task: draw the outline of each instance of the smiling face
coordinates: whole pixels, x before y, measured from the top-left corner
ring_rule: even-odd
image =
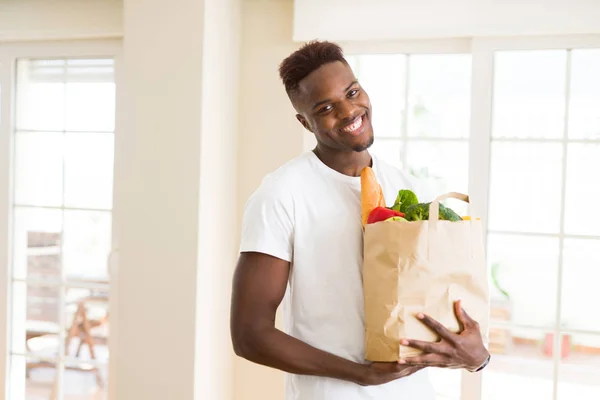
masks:
[[[373,142],[373,129],[371,123],[371,104],[367,94],[358,83],[350,67],[344,63],[337,61],[330,63],[324,64],[310,74],[299,83],[298,91],[293,96],[293,103],[298,113],[297,117],[304,127],[315,134],[319,146],[341,152],[361,152],[370,147]]]

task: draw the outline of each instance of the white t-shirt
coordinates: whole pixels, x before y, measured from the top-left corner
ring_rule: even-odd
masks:
[[[240,250],[265,253],[290,262],[292,268],[284,302],[284,328],[286,333],[315,347],[355,362],[364,363],[364,310],[362,290],[363,241],[361,219],[360,177],[350,177],[328,167],[311,150],[290,161],[265,177],[260,186],[247,202],[244,215]],[[290,374],[285,375],[286,400],[435,400],[426,369],[412,375],[383,385],[364,387],[350,382],[328,378]],[[399,189],[408,188],[415,191],[420,201],[430,201],[409,177],[396,168],[373,156],[373,169],[383,189],[387,205],[393,204]]]

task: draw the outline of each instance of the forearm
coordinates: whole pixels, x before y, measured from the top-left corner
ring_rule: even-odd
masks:
[[[250,361],[294,374],[309,375],[327,377],[349,381],[360,384],[366,384],[367,366],[353,362],[313,347],[271,326],[247,332],[241,340],[236,353]]]

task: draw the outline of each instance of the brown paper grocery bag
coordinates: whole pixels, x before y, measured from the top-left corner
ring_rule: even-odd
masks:
[[[454,332],[461,330],[454,311],[454,301],[462,299],[462,306],[469,315],[479,323],[485,343],[487,339],[489,312],[489,289],[484,252],[482,221],[474,219],[454,222],[438,219],[440,201],[450,197],[469,202],[468,196],[458,193],[447,193],[430,203],[429,221],[385,221],[366,225],[364,232],[364,258],[363,281],[365,313],[365,358],[369,361],[389,362],[420,354],[419,350],[399,345],[402,338],[430,341],[439,341],[437,335],[415,317],[418,312],[426,313]]]

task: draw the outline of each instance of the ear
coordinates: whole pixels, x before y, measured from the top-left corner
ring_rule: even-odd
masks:
[[[304,128],[313,133],[314,133],[311,128],[307,120],[300,114],[296,114],[296,117],[298,121],[302,124]]]

